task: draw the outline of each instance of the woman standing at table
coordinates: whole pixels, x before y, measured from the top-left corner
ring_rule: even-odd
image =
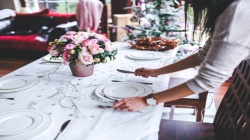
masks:
[[[146,78],[150,76],[157,76],[201,65],[197,76],[187,82],[167,90],[163,91],[143,97],[128,98],[114,104],[115,108],[116,109],[132,111],[137,111],[147,106],[179,99],[186,96],[211,90],[218,87],[228,79],[232,74],[235,68],[239,65],[242,60],[250,59],[250,4],[249,0],[191,0],[194,10],[194,29],[203,24],[203,33],[208,33],[210,36],[203,48],[199,52],[173,64],[157,69],[140,68],[134,71],[136,76],[142,76]],[[202,10],[206,9],[205,15],[203,20]],[[187,4],[190,0],[186,0],[186,4]],[[205,21],[202,24],[201,21]]]

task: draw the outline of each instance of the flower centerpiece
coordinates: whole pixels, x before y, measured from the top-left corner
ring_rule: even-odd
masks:
[[[82,77],[85,76],[89,76],[93,74],[94,66],[96,64],[103,63],[107,63],[107,58],[108,56],[110,60],[115,60],[115,57],[117,53],[117,50],[113,48],[111,41],[104,36],[99,34],[94,33],[80,32],[68,31],[66,34],[61,36],[60,39],[55,39],[54,42],[49,42],[49,46],[47,50],[48,50],[51,56],[50,60],[51,59],[55,59],[61,57],[64,59],[63,64],[66,65],[70,64],[69,65],[74,76],[78,76]]]

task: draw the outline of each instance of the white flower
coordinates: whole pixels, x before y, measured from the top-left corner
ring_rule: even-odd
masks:
[[[88,65],[93,63],[93,59],[92,55],[88,52],[82,52],[78,55],[78,59],[81,64]]]
[[[99,54],[104,53],[104,49],[103,48],[99,48],[98,51]]]

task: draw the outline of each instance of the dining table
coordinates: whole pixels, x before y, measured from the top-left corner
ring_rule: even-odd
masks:
[[[41,111],[49,115],[51,119],[51,122],[48,128],[36,136],[29,138],[31,140],[51,140],[55,138],[61,127],[64,122],[71,120],[70,122],[63,132],[59,135],[58,140],[157,140],[160,122],[162,117],[163,107],[163,102],[155,106],[148,106],[142,109],[143,113],[139,112],[132,112],[116,110],[112,108],[103,108],[97,107],[100,105],[113,104],[95,96],[95,89],[104,84],[111,83],[115,80],[127,82],[142,83],[152,83],[152,85],[147,85],[152,89],[152,93],[156,93],[167,89],[171,75],[166,74],[155,77],[144,78],[128,73],[123,73],[116,71],[119,69],[133,71],[138,68],[142,67],[151,68],[158,68],[173,63],[178,47],[172,50],[164,51],[155,51],[139,50],[132,48],[128,43],[120,42],[113,42],[113,46],[119,50],[115,60],[109,61],[104,64],[99,64],[94,66],[94,71],[93,75],[86,77],[77,77],[73,76],[69,67],[60,63],[53,63],[45,60],[44,57],[38,59],[0,78],[0,80],[3,78],[22,75],[29,75],[38,77],[40,81],[37,85],[29,89],[8,93],[0,93],[0,98],[14,98],[14,100],[0,100],[0,113],[16,110],[34,110]],[[148,52],[154,53],[161,58],[155,59],[134,59],[127,56],[132,53],[146,53]]]

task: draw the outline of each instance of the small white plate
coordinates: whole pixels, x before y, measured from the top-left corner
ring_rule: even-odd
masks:
[[[118,98],[125,98],[132,97],[136,97],[144,93],[145,91],[145,89],[141,86],[135,84],[129,83],[116,83],[118,84],[114,84],[106,87],[103,91],[106,95]]]
[[[29,85],[21,88],[14,89],[4,90],[0,89],[0,93],[5,93],[16,92],[28,89],[33,87],[39,84],[41,80],[39,78],[32,76],[15,76],[18,77],[28,77],[32,78],[33,82]]]
[[[142,53],[133,53],[127,54],[127,57],[132,59],[143,60],[151,60],[158,59],[162,58],[162,54],[158,53],[144,52]]]
[[[60,57],[56,59],[51,59],[50,61],[51,55],[47,55],[43,57],[45,58],[44,59],[47,61],[51,62],[55,62],[59,63],[63,62],[63,58],[61,57]]]
[[[0,114],[0,135],[13,135],[22,133],[27,132],[37,127],[42,123],[43,119],[42,115],[39,114],[35,112],[29,112],[25,111],[23,112],[13,112],[2,114]]]
[[[33,81],[31,77],[22,77],[14,76],[12,77],[7,77],[0,80],[0,89],[4,89],[7,90],[11,89],[15,89],[27,86],[33,83]]]
[[[41,133],[49,127],[51,123],[51,117],[47,114],[43,112],[32,110],[17,110],[15,111],[9,111],[12,112],[21,112],[19,111],[35,112],[41,115],[42,115],[43,119],[42,123],[36,128],[25,133],[17,134],[17,135],[1,136],[0,134],[0,139],[3,140],[26,140],[35,136]],[[5,112],[8,113],[10,112]]]
[[[103,90],[107,87],[111,85],[117,84],[115,83],[110,83],[108,84],[107,84],[97,87],[95,91],[96,96],[102,99],[104,99],[108,101],[113,101],[111,100],[106,98],[101,95],[100,93],[103,93]],[[139,95],[141,96],[145,96],[152,93],[153,92],[151,87],[150,87],[147,85],[142,84],[138,83],[130,82],[118,82],[121,83],[128,83],[141,86],[142,87],[145,89],[143,94]]]

